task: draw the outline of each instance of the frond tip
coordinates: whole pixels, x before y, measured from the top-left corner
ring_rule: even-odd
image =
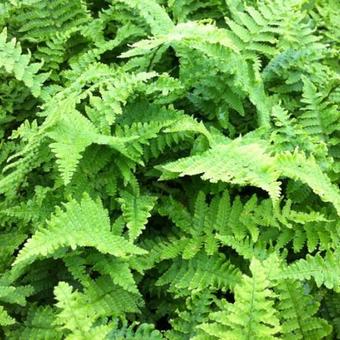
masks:
[[[154,206],[155,202],[157,198],[152,196],[144,195],[135,195],[130,193],[126,191],[122,191],[120,195],[119,201],[122,209],[124,218],[127,224],[127,228],[129,229],[129,236],[131,241],[133,241],[141,234],[143,229],[144,229],[148,219],[152,215],[150,213]]]

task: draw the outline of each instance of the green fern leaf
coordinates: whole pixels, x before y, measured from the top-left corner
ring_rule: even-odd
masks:
[[[55,309],[49,306],[44,307],[33,307],[29,309],[28,313],[23,325],[21,325],[15,329],[11,330],[6,333],[9,339],[38,339],[36,340],[51,339],[60,340],[63,336],[63,332],[58,329],[55,325],[56,319],[56,313]]]
[[[269,155],[265,153],[265,149],[261,144],[257,143],[242,144],[242,139],[236,139],[228,144],[224,144],[214,146],[209,150],[202,154],[189,157],[164,165],[157,167],[164,172],[160,179],[162,180],[173,177],[202,174],[201,178],[213,182],[222,181],[242,185],[253,185],[267,191],[274,200],[278,199],[280,192],[280,183],[277,181],[278,173],[275,169],[273,160]]]
[[[154,0],[148,0],[141,2],[137,0],[119,0],[119,2],[123,2],[127,6],[138,11],[140,16],[144,19],[149,26],[153,35],[163,35],[168,33],[172,29],[174,25],[165,10]]]
[[[88,259],[94,264],[93,269],[99,272],[103,275],[109,275],[113,283],[121,287],[127,291],[133,293],[138,294],[138,289],[135,280],[131,271],[129,267],[129,263],[118,259],[114,259],[104,255],[100,254],[94,254],[90,255]]]
[[[325,140],[327,139],[327,136],[336,130],[340,123],[340,116],[335,106],[331,107],[322,94],[317,92],[317,89],[313,83],[307,78],[303,76],[303,97],[302,102],[307,106],[301,109],[304,111],[298,118],[299,122],[306,132],[310,135],[316,136]]]
[[[157,198],[152,196],[144,195],[138,195],[132,194],[126,191],[121,191],[119,201],[123,212],[123,216],[127,224],[127,228],[129,229],[129,237],[131,241],[136,240],[141,233],[143,229],[144,229],[148,219],[151,215],[150,213],[154,206]]]
[[[266,272],[261,264],[258,260],[253,259],[250,266],[252,277],[243,275],[240,284],[235,287],[235,304],[226,304],[225,310],[211,314],[210,319],[216,322],[211,323],[204,323],[198,327],[202,329],[209,335],[221,339],[245,340],[256,339],[278,339],[278,335],[281,330],[277,313],[274,308],[274,302],[275,294],[270,290],[271,284],[267,277]]]
[[[170,284],[170,290],[180,292],[181,289],[198,290],[202,290],[210,287],[210,289],[220,289],[225,290],[229,287],[234,287],[240,279],[240,274],[238,270],[222,256],[215,255],[213,256],[208,256],[203,253],[198,253],[195,257],[189,260],[185,260],[179,259],[175,260],[168,270],[157,280],[157,285],[160,286]]]
[[[340,277],[339,252],[329,252],[323,257],[319,254],[315,255],[316,256],[307,255],[306,259],[302,259],[298,260],[292,264],[287,267],[283,268],[282,272],[275,274],[275,279],[287,279],[308,280],[312,278],[314,279],[318,287],[325,285],[329,289],[333,289],[340,292]]]
[[[7,326],[15,324],[15,319],[10,316],[4,308],[3,306],[0,306],[0,325],[3,326]]]
[[[78,111],[74,110],[75,111],[67,112],[62,115],[58,122],[49,129],[48,136],[56,142],[50,144],[50,147],[57,157],[57,161],[65,186],[69,183],[81,158],[81,154],[87,147],[93,143],[108,145],[120,152],[128,156],[124,143],[129,140],[134,139],[134,137],[127,139],[108,136],[100,135],[93,124],[88,119],[81,115]]]
[[[308,158],[302,153],[297,151],[293,153],[284,153],[277,156],[276,163],[279,170],[285,176],[298,180],[308,185],[323,201],[332,203],[340,216],[340,190],[333,185],[328,177],[322,171],[320,167],[312,157]]]
[[[324,320],[313,315],[319,310],[319,303],[315,301],[313,296],[305,293],[303,286],[298,282],[290,280],[283,280],[278,283],[277,289],[279,293],[279,297],[280,301],[277,307],[283,320],[282,327],[283,339],[304,339],[309,338],[318,339],[322,339],[330,333],[331,329],[330,325]]]
[[[110,280],[105,276],[91,282],[89,286],[85,288],[83,292],[75,291],[67,282],[61,282],[55,287],[54,291],[57,301],[56,305],[60,311],[57,317],[57,323],[63,329],[70,331],[69,339],[89,339],[94,336],[99,339],[106,339],[108,334],[113,327],[108,324],[101,324],[100,319],[106,317],[118,317],[124,312],[133,313],[139,311],[138,302],[133,295],[114,285],[110,284]],[[73,312],[77,309],[77,313]]]
[[[79,204],[76,200],[72,200],[65,204],[65,210],[58,208],[56,212],[48,222],[47,227],[39,230],[28,240],[16,259],[14,265],[25,264],[32,263],[38,256],[52,256],[55,251],[64,247],[70,247],[75,250],[78,247],[93,247],[103,253],[111,254],[115,256],[125,256],[128,254],[144,254],[143,250],[133,245],[123,238],[119,236],[113,235],[110,231],[110,223],[107,211],[105,210],[100,202],[93,201],[88,195],[85,195]]]
[[[42,65],[43,64],[33,63],[29,64],[31,58],[31,54],[22,54],[22,50],[20,44],[17,44],[15,39],[13,39],[9,42],[6,42],[7,38],[7,31],[8,30],[4,29],[0,34],[0,68],[4,68],[7,73],[13,73],[16,79],[24,82],[27,87],[31,89],[32,93],[35,97],[39,97],[41,92],[41,88],[43,83],[47,78],[49,74],[43,73],[37,74]]]

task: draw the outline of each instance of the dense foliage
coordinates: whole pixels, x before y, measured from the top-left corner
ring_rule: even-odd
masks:
[[[334,0],[0,0],[0,148],[0,253],[0,337],[8,339],[152,339],[234,340],[251,339],[340,339],[340,183],[339,44],[339,2]]]

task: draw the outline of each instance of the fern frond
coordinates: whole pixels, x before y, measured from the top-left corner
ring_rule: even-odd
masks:
[[[4,308],[3,306],[0,306],[0,324],[3,328],[3,326],[7,326],[15,324],[15,319],[10,316]]]
[[[13,24],[16,30],[22,34],[22,39],[34,42],[46,41],[57,32],[63,32],[72,27],[81,26],[89,21],[90,17],[83,1],[79,0],[74,0],[68,1],[62,0],[58,0],[51,2],[47,2],[43,0],[39,0],[32,3],[24,3],[22,7],[16,13],[14,22]]]
[[[197,290],[202,290],[207,288],[227,290],[227,289],[235,286],[240,279],[240,273],[231,263],[222,256],[215,255],[213,256],[208,256],[204,253],[200,253],[188,261],[179,258],[174,261],[170,267],[157,281],[156,285],[161,286],[169,284],[171,291],[178,292],[182,289]]]
[[[121,210],[122,208],[124,218],[127,224],[127,228],[129,229],[129,235],[130,241],[135,241],[142,232],[143,228],[144,229],[148,219],[151,215],[150,213],[154,206],[155,205],[156,197],[151,196],[147,195],[140,195],[132,194],[126,191],[121,191],[120,196],[118,200],[121,205]]]
[[[100,135],[93,124],[76,110],[65,113],[59,120],[47,133],[48,136],[56,142],[50,144],[50,147],[57,157],[57,161],[65,186],[71,181],[72,176],[76,169],[78,163],[81,158],[81,154],[87,147],[93,143],[108,145],[122,153],[127,155],[124,143],[129,140],[122,138]]]
[[[32,92],[35,97],[40,97],[42,85],[48,77],[48,74],[44,73],[38,73],[42,65],[38,63],[30,63],[31,55],[29,54],[22,54],[22,50],[20,44],[18,44],[14,37],[11,41],[7,42],[7,31],[5,27],[0,34],[0,67],[5,69],[6,72],[11,74],[13,73],[16,79],[23,82]]]
[[[17,304],[22,306],[26,305],[27,301],[26,302],[27,297],[33,294],[33,287],[29,286],[19,286],[17,287],[5,285],[0,284],[0,300],[6,303]]]
[[[289,0],[285,2],[275,0],[270,2],[264,1],[260,2],[256,8],[251,6],[246,6],[243,11],[235,9],[230,5],[233,19],[225,18],[226,21],[231,30],[231,35],[232,39],[238,42],[238,46],[247,53],[247,51],[264,54],[266,56],[275,56],[279,50],[300,46],[300,48],[307,47],[319,48],[322,44],[318,43],[319,37],[315,36],[307,21],[305,14],[301,11],[295,1]],[[289,16],[284,14],[288,12],[292,14]]]
[[[312,51],[308,49],[304,49],[298,50],[290,48],[283,51],[272,58],[269,62],[264,68],[262,72],[262,76],[265,82],[270,82],[276,79],[282,77],[286,73],[287,69],[293,68],[293,67],[302,63],[307,58],[311,58]]]
[[[68,339],[77,339],[75,338],[87,339],[90,334],[91,329],[96,317],[93,313],[94,312],[85,307],[81,308],[81,304],[83,303],[84,295],[76,291],[74,293],[72,288],[67,282],[60,282],[56,288],[55,286],[54,293],[57,301],[56,306],[60,311],[57,317],[57,323],[63,328],[72,332],[73,337],[69,336]],[[97,334],[98,339],[104,339],[109,332],[108,328],[103,330],[98,326],[93,328]],[[77,309],[77,313],[73,312]]]
[[[216,28],[214,25],[205,25],[193,22],[189,22],[176,25],[172,30],[165,35],[147,40],[142,40],[132,45],[132,49],[120,55],[121,57],[126,58],[145,54],[149,53],[163,44],[171,45],[175,45],[179,43],[194,40],[198,43],[210,45],[219,44],[223,47],[233,51],[238,52],[238,48],[229,37],[224,30]],[[192,47],[198,49],[206,47],[206,53],[210,53],[207,45],[203,46],[198,44]],[[212,53],[215,50],[211,50]]]
[[[141,2],[138,0],[118,0],[132,9],[138,11],[140,15],[150,27],[151,33],[156,36],[158,35],[162,35],[166,34],[173,29],[174,25],[172,21],[166,12],[164,8],[158,4],[156,0],[148,0]]]
[[[324,257],[319,254],[315,255],[316,256],[307,255],[305,259],[301,259],[296,261],[287,267],[283,268],[282,272],[279,274],[275,274],[275,279],[287,279],[308,280],[312,278],[314,279],[318,287],[325,285],[329,289],[340,290],[340,277],[339,254],[336,250],[335,252],[328,251]]]
[[[340,191],[331,182],[327,175],[323,173],[319,165],[318,165],[313,157],[308,158],[301,152],[296,151],[293,153],[285,153],[279,154],[276,158],[276,163],[278,168],[281,173],[290,178],[298,180],[308,185],[323,201],[332,203],[340,216]]]
[[[273,160],[265,151],[263,145],[256,143],[243,144],[241,139],[237,139],[227,144],[223,144],[214,146],[209,150],[202,154],[193,156],[160,166],[158,168],[164,172],[160,179],[162,180],[181,176],[203,174],[201,178],[213,182],[222,181],[242,185],[252,185],[261,188],[269,193],[274,200],[278,199],[280,192],[279,182],[277,181],[278,173],[275,169]]]
[[[340,333],[340,316],[339,312],[340,308],[340,293],[328,292],[323,301],[323,306],[320,308],[324,307],[324,312],[322,315],[328,319],[333,327],[333,333],[335,337],[339,337]]]
[[[65,204],[65,210],[57,208],[56,212],[48,222],[47,227],[39,230],[27,241],[24,247],[20,252],[14,263],[17,266],[30,263],[40,256],[52,256],[55,251],[64,247],[70,247],[75,250],[78,247],[94,247],[103,253],[111,254],[118,257],[129,254],[144,254],[143,250],[133,245],[123,238],[119,236],[113,235],[110,231],[110,223],[107,211],[105,210],[100,202],[93,201],[88,195],[85,195],[79,204],[76,200],[72,200]]]
[[[119,340],[123,339],[136,340],[142,340],[146,339],[151,340],[160,340],[164,339],[164,338],[161,332],[155,329],[155,327],[151,324],[144,323],[140,324],[136,323],[131,323],[133,324],[129,326],[124,324],[122,327],[118,327],[112,330],[107,336],[106,340]]]
[[[268,250],[266,249],[266,245],[256,244],[248,237],[240,240],[240,239],[233,236],[227,235],[223,235],[217,234],[216,237],[221,243],[223,245],[225,245],[235,250],[239,255],[248,260],[250,260],[255,257],[256,258],[265,260],[269,254]]]
[[[335,106],[330,106],[328,102],[323,100],[325,99],[323,95],[317,91],[317,89],[313,83],[307,78],[303,76],[303,97],[302,101],[306,106],[301,110],[305,111],[297,118],[299,122],[306,132],[310,135],[316,136],[324,140],[327,140],[329,135],[336,130],[340,123],[340,116]]]
[[[92,120],[100,126],[111,125],[115,122],[117,116],[121,115],[123,112],[123,107],[126,103],[129,97],[138,90],[142,88],[143,83],[156,76],[156,72],[143,72],[136,74],[129,74],[124,72],[116,74],[110,83],[106,82],[100,89],[100,96],[95,96],[91,94],[89,98],[90,106],[87,107],[87,113]],[[100,121],[104,119],[104,122]]]
[[[211,310],[211,306],[214,298],[212,293],[205,291],[201,291],[197,293],[194,293],[186,299],[185,304],[185,308],[176,311],[177,317],[169,321],[171,322],[172,329],[166,332],[167,339],[175,340],[186,339],[191,339],[197,334],[199,330],[196,326],[206,321]]]
[[[283,339],[303,339],[307,338],[322,339],[330,333],[331,329],[330,325],[324,320],[315,316],[320,304],[316,302],[313,296],[306,293],[301,283],[291,280],[281,280],[277,286],[280,301],[277,306],[278,309],[282,318],[282,327]]]
[[[272,285],[267,276],[265,270],[260,261],[253,259],[250,266],[252,277],[243,274],[240,284],[235,287],[235,304],[226,304],[225,309],[220,312],[212,313],[210,319],[215,322],[209,323],[204,323],[199,326],[204,332],[213,337],[220,339],[274,339],[278,338],[278,334],[281,330],[278,317],[278,314],[274,308],[274,299],[276,296],[270,289]]]
[[[57,301],[56,306],[61,310],[57,317],[57,322],[63,329],[67,329],[73,333],[71,339],[76,339],[76,336],[82,336],[88,339],[88,332],[90,331],[92,335],[98,334],[100,339],[104,339],[104,334],[107,335],[110,329],[110,325],[103,325],[99,322],[95,324],[96,320],[106,317],[119,317],[123,312],[132,313],[139,311],[138,302],[133,295],[127,292],[123,289],[114,285],[110,284],[110,280],[105,276],[91,282],[89,286],[85,288],[83,292],[73,291],[72,287],[65,282],[60,282],[54,291]],[[77,309],[77,313],[73,312]]]
[[[201,134],[205,136],[211,145],[212,144],[214,143],[213,136],[202,122],[199,122],[192,117],[186,116],[184,116],[180,118],[164,131],[164,132],[168,133],[181,132],[192,132]]]
[[[33,307],[29,309],[27,316],[22,325],[16,329],[10,330],[5,333],[9,339],[21,338],[22,339],[54,339],[59,340],[63,338],[63,334],[60,330],[55,327],[56,316],[56,312],[50,305],[45,307]]]

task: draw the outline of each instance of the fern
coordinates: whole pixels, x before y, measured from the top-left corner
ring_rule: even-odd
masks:
[[[213,302],[213,295],[209,292],[199,292],[194,294],[190,297],[186,299],[185,304],[185,309],[176,311],[178,315],[170,321],[172,326],[172,330],[166,332],[167,338],[172,339],[187,339],[194,338],[199,332],[197,326],[204,321],[207,320],[210,309]]]
[[[253,260],[250,266],[252,274],[251,278],[243,274],[241,284],[235,290],[235,303],[231,305],[227,304],[223,311],[214,313],[209,317],[216,322],[199,325],[206,333],[219,339],[275,339],[281,330],[278,317],[274,307],[274,302],[275,294],[270,290],[271,284],[267,278],[266,274],[259,261]]]
[[[110,223],[107,213],[100,203],[94,201],[86,194],[80,203],[73,200],[69,201],[65,206],[65,212],[59,208],[55,214],[48,223],[48,227],[37,231],[27,242],[24,247],[20,252],[14,264],[17,265],[30,263],[40,256],[51,256],[57,250],[63,247],[70,247],[75,250],[78,247],[94,247],[103,253],[107,253],[117,256],[124,256],[130,253],[140,254],[144,252],[121,237],[114,235],[110,232]]]
[[[183,260],[179,259],[173,262],[172,266],[157,280],[157,285],[161,285],[170,284],[170,290],[174,290],[174,291],[183,289],[196,290],[202,290],[209,287],[212,289],[224,288],[229,287],[234,287],[240,278],[237,269],[231,264],[226,261],[223,257],[215,256],[208,257],[207,255],[201,254],[200,253],[190,260]]]
[[[277,175],[271,159],[265,152],[265,148],[260,144],[256,143],[242,144],[242,140],[240,139],[224,145],[217,145],[201,155],[197,155],[159,167],[164,173],[160,179],[165,179],[175,177],[169,173],[175,173],[175,176],[194,175],[203,173],[202,179],[207,179],[213,182],[221,181],[244,185],[254,185],[267,191],[273,199],[277,199],[280,192],[279,182],[277,182]],[[225,158],[220,156],[225,154]]]
[[[148,0],[142,3],[137,0],[130,1],[122,0],[118,0],[124,3],[128,6],[138,11],[140,16],[144,19],[149,26],[153,35],[160,35],[168,33],[173,27],[173,24],[170,18],[164,9],[154,0]]]
[[[282,326],[283,339],[302,339],[306,337],[320,339],[324,337],[330,333],[330,327],[326,321],[314,316],[319,307],[317,302],[313,301],[312,297],[304,292],[303,288],[300,283],[290,280],[285,280],[280,283],[277,288],[279,292],[280,300],[278,308],[284,319]]]
[[[37,97],[40,95],[43,82],[48,78],[48,74],[44,73],[37,74],[42,65],[37,63],[33,63],[29,64],[31,58],[30,54],[22,54],[22,50],[20,44],[17,43],[15,39],[13,39],[9,42],[7,42],[7,30],[3,29],[0,35],[0,67],[4,68],[7,73],[13,74],[17,80],[23,81],[26,86],[31,89],[33,95]]]
[[[83,152],[87,146],[95,142],[99,144],[106,144],[123,153],[125,153],[125,148],[124,144],[126,140],[118,138],[101,135],[97,132],[95,127],[84,117],[76,111],[70,113],[66,116],[61,118],[62,119],[46,134],[56,142],[50,144],[50,147],[56,155],[58,160],[57,162],[65,184],[69,183]],[[74,124],[78,129],[73,129],[71,134],[69,127]]]
[[[127,262],[117,260],[113,260],[107,257],[99,256],[94,256],[90,257],[91,263],[94,263],[93,269],[98,271],[105,275],[109,275],[111,278],[113,283],[121,287],[127,291],[133,293],[138,294],[138,290],[132,273]]]
[[[296,152],[292,154],[282,154],[277,157],[277,162],[279,170],[285,173],[286,176],[300,181],[308,185],[323,201],[330,202],[333,204],[339,215],[340,211],[340,194],[338,189],[334,186],[332,184],[330,180],[322,171],[313,158],[307,158],[301,153]]]
[[[148,218],[151,216],[150,212],[154,205],[155,201],[155,197],[143,195],[134,195],[127,192],[121,192],[120,202],[122,206],[123,215],[127,223],[127,227],[129,230],[129,237],[131,241],[134,241],[141,233],[144,228]]]
[[[72,287],[65,282],[61,282],[55,289],[55,295],[58,302],[57,306],[62,311],[58,314],[57,319],[62,326],[64,328],[72,332],[75,337],[87,339],[91,334],[91,328],[93,321],[94,316],[89,314],[85,308],[82,312],[79,309],[81,302],[82,295],[80,293],[72,291]],[[92,334],[97,334],[98,337],[104,339],[110,329],[101,328],[100,326],[96,326],[99,328],[95,328],[95,333],[92,328]],[[72,311],[75,309],[79,310],[77,314]]]
[[[0,325],[3,326],[7,326],[11,325],[15,323],[15,319],[12,318],[1,305],[0,307]]]
[[[318,286],[324,284],[327,288],[332,289],[339,290],[339,271],[338,258],[339,254],[336,252],[328,252],[323,258],[320,254],[314,255],[316,256],[307,255],[306,259],[302,259],[295,262],[283,270],[281,275],[279,274],[280,277],[293,279],[304,280],[313,278]]]
[[[311,135],[315,135],[319,137],[324,139],[329,135],[335,131],[340,118],[336,111],[336,107],[328,107],[327,103],[322,103],[323,99],[321,94],[317,92],[315,86],[307,78],[303,78],[304,83],[303,92],[303,101],[306,105],[303,113],[299,118],[299,122],[307,132]]]
[[[143,323],[139,325],[137,324],[133,324],[129,326],[124,325],[123,327],[119,328],[118,327],[113,330],[108,334],[107,339],[113,340],[124,339],[128,339],[141,340],[145,339],[156,340],[165,339],[159,331],[154,329],[154,325]]]
[[[43,41],[47,38],[54,35],[56,31],[62,32],[73,26],[79,26],[87,22],[89,18],[84,3],[80,0],[64,1],[66,0],[59,0],[52,3],[47,3],[43,1],[36,1],[29,3],[23,3],[20,9],[16,14],[14,22],[15,28],[23,35],[21,39],[33,41]]]
[[[272,0],[250,1],[240,0],[54,0],[0,0],[0,134],[0,339],[167,339],[171,340],[262,339],[336,339],[340,333],[339,311],[340,173],[338,26],[336,0]]]
[[[56,314],[54,310],[50,307],[32,307],[28,312],[28,314],[24,322],[23,326],[18,329],[8,331],[7,336],[9,339],[22,338],[31,338],[42,339],[47,338],[62,339],[62,332],[55,328],[54,324],[56,320]]]

